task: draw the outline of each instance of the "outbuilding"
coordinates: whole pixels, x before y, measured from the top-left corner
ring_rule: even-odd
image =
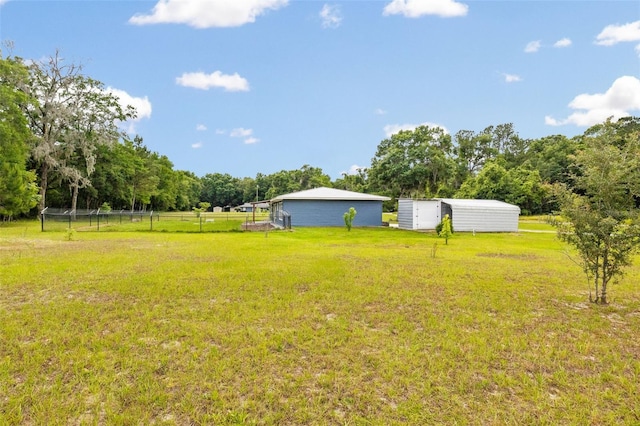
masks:
[[[244,203],[244,204],[236,206],[234,209],[236,212],[253,212],[254,208],[253,204],[248,202]]]
[[[349,211],[351,207],[355,208],[357,213],[353,222],[353,227],[382,226],[382,202],[390,199],[388,197],[323,187],[277,196],[270,201],[270,209],[271,221],[280,226],[344,226],[344,213]]]
[[[398,225],[401,229],[424,230],[435,229],[445,215],[449,213],[454,231],[471,232],[518,232],[519,206],[496,200],[454,199],[437,198],[439,199],[399,199],[398,204]]]

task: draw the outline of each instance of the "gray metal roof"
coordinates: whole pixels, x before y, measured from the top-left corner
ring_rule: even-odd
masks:
[[[389,197],[355,192],[325,187],[316,188],[282,195],[276,197],[271,200],[272,203],[284,200],[339,200],[362,201],[386,201],[390,199]]]
[[[439,198],[439,200],[453,207],[466,208],[479,208],[491,210],[492,209],[521,211],[519,207],[515,205],[501,201],[496,200],[476,199],[461,199]]]
[[[246,202],[241,205],[236,206],[235,208],[247,208],[257,206],[255,207],[262,208],[268,208],[269,206],[269,202],[267,201],[260,201],[258,202]]]

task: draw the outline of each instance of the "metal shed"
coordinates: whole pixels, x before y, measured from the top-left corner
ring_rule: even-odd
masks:
[[[399,229],[425,230],[434,229],[440,222],[446,213],[450,215],[454,231],[471,232],[517,232],[520,210],[518,206],[496,200],[454,199],[400,199],[398,206],[398,219]]]
[[[356,209],[357,213],[352,226],[382,226],[382,202],[390,199],[387,197],[323,187],[277,196],[270,201],[271,206],[270,213],[272,222],[281,226],[286,226],[286,221],[290,217],[290,226],[344,226],[343,214],[352,206]]]

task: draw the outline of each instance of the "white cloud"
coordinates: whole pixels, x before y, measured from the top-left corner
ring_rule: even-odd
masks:
[[[202,147],[203,145],[203,143],[202,142],[198,142],[193,144],[190,146],[194,149],[198,149]]]
[[[9,0],[0,0],[0,6],[1,6]]]
[[[136,14],[128,20],[131,24],[141,25],[167,23],[185,24],[197,28],[224,27],[234,27],[255,22],[256,18],[270,10],[276,10],[287,5],[289,0],[159,0],[149,14]]]
[[[236,138],[240,138],[244,139],[244,144],[255,144],[261,140],[253,136],[253,129],[246,129],[241,127],[232,129],[230,133],[230,137]]]
[[[339,6],[335,5],[324,4],[319,14],[321,19],[323,28],[336,28],[340,26],[343,18],[340,10]]]
[[[640,41],[640,20],[622,25],[609,25],[603,29],[597,37],[595,43],[599,45],[610,46],[622,42],[631,42]]]
[[[109,87],[107,87],[106,91],[114,96],[118,98],[121,107],[125,108],[129,105],[136,109],[137,115],[135,121],[139,121],[144,118],[150,118],[152,111],[152,106],[150,102],[146,96],[143,98],[139,97],[135,97],[129,94],[125,91]]]
[[[387,114],[387,111],[383,109],[379,108],[378,108],[374,110],[374,114],[379,115],[383,115]]]
[[[527,44],[524,50],[527,53],[533,53],[537,52],[540,48],[541,47],[541,43],[540,40],[535,40],[537,41],[532,41]]]
[[[557,48],[563,48],[568,47],[572,45],[572,41],[568,38],[564,38],[555,42],[553,46]]]
[[[504,73],[502,75],[504,76],[505,80],[505,82],[510,83],[514,82],[518,82],[522,81],[522,79],[519,75]]]
[[[412,124],[408,123],[402,124],[392,124],[386,125],[383,129],[386,137],[388,138],[397,133],[403,130],[408,130],[412,131],[416,128],[420,126],[427,126],[432,128],[439,127],[443,129],[445,133],[449,133],[447,129],[444,126],[434,123],[425,122],[420,124]]]
[[[355,164],[351,166],[348,171],[344,172],[342,172],[343,174],[352,175],[357,175],[359,171],[360,170],[365,169],[365,167]]]
[[[450,17],[465,16],[468,11],[468,5],[451,0],[393,0],[385,6],[383,12],[383,16],[394,15],[402,15],[409,18],[416,18],[427,15],[434,15],[442,17]]]
[[[143,98],[133,96],[123,90],[107,87],[106,92],[111,94],[117,98],[121,107],[124,109],[128,106],[135,108],[137,114],[135,119],[127,121],[127,132],[131,134],[136,133],[135,124],[136,123],[145,118],[150,118],[152,113],[152,107],[151,103],[146,96]]]
[[[413,130],[419,125],[411,124],[407,124],[391,124],[384,126],[383,131],[384,129],[385,136],[388,138],[402,130]]]
[[[575,97],[569,104],[570,109],[578,110],[565,119],[561,120],[557,120],[550,116],[545,116],[545,124],[553,126],[559,126],[569,124],[580,126],[587,127],[604,122],[607,118],[612,117],[615,119],[631,115],[630,111],[640,111],[640,80],[632,76],[624,76],[615,80],[611,86],[605,93],[591,94],[581,94]]]
[[[215,133],[219,135],[222,135],[226,133],[226,130],[222,129],[216,129]]]
[[[220,71],[216,71],[210,74],[206,74],[202,72],[188,73],[183,73],[182,76],[176,78],[176,83],[182,86],[206,90],[213,87],[216,88],[222,88],[226,91],[234,92],[237,91],[249,91],[249,85],[248,81],[237,73],[230,75],[224,74]]]
[[[239,138],[248,137],[252,135],[253,131],[252,129],[236,128],[230,132],[230,136]]]
[[[206,131],[207,129],[207,127],[206,126],[202,124],[198,124],[196,127],[196,130],[199,131]]]

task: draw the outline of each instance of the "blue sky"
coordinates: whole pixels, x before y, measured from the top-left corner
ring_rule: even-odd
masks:
[[[92,1],[0,0],[0,39],[13,41],[13,54],[31,60],[42,60],[59,49],[66,61],[84,65],[84,74],[99,80],[122,99],[138,108],[138,119],[125,125],[132,135],[139,134],[149,148],[167,156],[178,170],[190,170],[200,177],[208,173],[228,173],[237,178],[301,168],[305,164],[321,168],[334,179],[358,167],[368,167],[379,143],[394,131],[422,124],[443,126],[451,135],[462,129],[480,131],[488,126],[511,122],[522,138],[538,138],[555,134],[573,136],[610,116],[640,115],[640,1],[508,1],[398,0],[365,1],[231,0]]]

